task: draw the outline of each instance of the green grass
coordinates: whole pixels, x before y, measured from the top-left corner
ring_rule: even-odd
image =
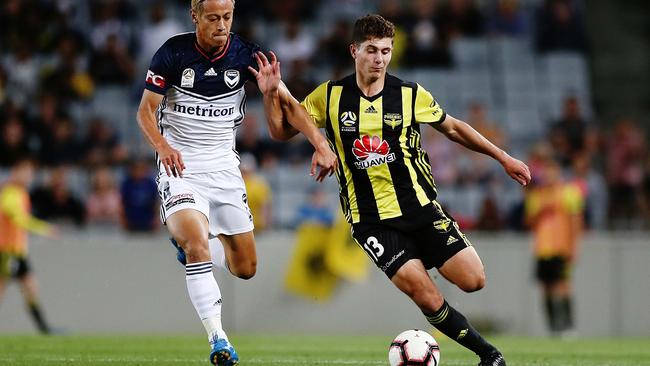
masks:
[[[77,365],[161,366],[168,365],[208,365],[207,357],[208,351],[206,340],[201,337],[177,336],[68,336],[50,337],[1,335],[0,340],[0,365],[6,366]],[[241,365],[281,365],[364,366],[387,365],[387,347],[391,337],[360,337],[346,336],[338,337],[316,336],[236,336],[232,338],[242,359]],[[502,349],[510,366],[650,366],[650,339],[611,339],[560,341],[545,339],[490,337],[491,341]],[[440,339],[442,366],[465,366],[476,365],[477,358],[448,339]]]

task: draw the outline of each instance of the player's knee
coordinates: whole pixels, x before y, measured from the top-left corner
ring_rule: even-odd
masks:
[[[203,262],[212,260],[211,259],[209,248],[207,240],[188,240],[180,244],[182,247],[187,257],[189,263]]]
[[[238,265],[233,268],[231,266],[231,272],[237,277],[241,279],[247,280],[253,278],[256,273],[256,261],[250,261],[250,262],[243,264]]]
[[[486,279],[485,273],[481,269],[481,271],[469,277],[465,280],[460,282],[458,285],[460,289],[468,293],[478,291],[485,287]]]

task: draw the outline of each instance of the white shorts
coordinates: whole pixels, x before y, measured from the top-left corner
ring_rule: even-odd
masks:
[[[208,173],[186,174],[181,178],[177,177],[169,177],[163,172],[157,177],[158,189],[161,199],[161,217],[164,223],[174,213],[184,209],[194,209],[204,214],[209,221],[209,238],[213,238],[220,234],[231,235],[248,232],[254,230],[253,218],[249,208],[244,182],[238,167],[226,170]]]

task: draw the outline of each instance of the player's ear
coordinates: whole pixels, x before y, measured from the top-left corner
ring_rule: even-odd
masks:
[[[198,24],[198,20],[197,15],[194,10],[190,10],[190,14],[192,19],[192,21],[194,24]]]
[[[353,59],[356,59],[357,47],[356,43],[352,42],[349,47],[350,53]]]

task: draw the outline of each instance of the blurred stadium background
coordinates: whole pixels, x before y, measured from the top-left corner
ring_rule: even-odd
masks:
[[[301,99],[323,80],[334,79],[352,70],[347,48],[352,19],[369,12],[379,12],[399,26],[391,72],[427,87],[450,114],[461,117],[498,144],[529,163],[535,176],[539,161],[550,156],[561,163],[565,177],[584,188],[587,230],[576,272],[577,331],[580,336],[650,336],[650,239],[650,157],[646,135],[650,126],[649,57],[647,5],[643,1],[441,0],[264,0],[236,0],[234,31],[279,54],[284,80],[296,97]],[[32,192],[34,215],[62,226],[61,240],[32,239],[31,252],[45,310],[52,323],[72,333],[202,333],[186,295],[183,273],[157,219],[155,191],[138,184],[153,181],[153,153],[139,132],[135,116],[149,60],[161,43],[175,33],[192,30],[188,1],[68,0],[5,0],[0,7],[0,183],[15,160],[24,155],[37,156],[40,166]],[[246,283],[221,276],[226,327],[237,333],[275,332],[396,334],[405,328],[426,326],[421,314],[364,258],[346,263],[300,265],[294,246],[306,222],[346,240],[337,227],[338,197],[334,178],[319,186],[307,176],[311,148],[300,136],[286,144],[269,140],[259,94],[252,87],[249,94],[246,119],[239,130],[238,146],[248,178],[250,201],[255,211],[260,264],[257,276]],[[431,130],[424,133],[423,145],[429,153],[441,200],[469,234],[486,265],[489,286],[477,294],[465,295],[439,278],[445,294],[481,328],[518,335],[545,335],[540,299],[532,274],[531,236],[523,222],[524,191],[506,177],[496,163],[459,148]],[[0,306],[0,333],[32,332],[16,286],[10,288]],[[357,269],[354,273],[332,271],[347,265]]]

